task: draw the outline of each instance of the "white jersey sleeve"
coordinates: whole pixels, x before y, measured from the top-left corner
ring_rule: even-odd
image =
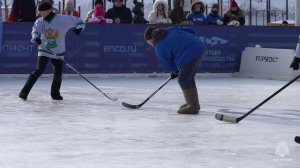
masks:
[[[36,20],[32,29],[32,34],[31,32],[32,36],[32,40],[37,39],[35,38],[40,38],[43,31],[43,22],[42,18],[40,18]]]
[[[295,56],[299,58],[300,58],[300,35],[299,38],[296,49],[296,55]]]

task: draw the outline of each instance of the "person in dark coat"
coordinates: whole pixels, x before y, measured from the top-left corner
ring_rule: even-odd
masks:
[[[169,18],[172,20],[172,24],[180,24],[185,21],[185,17],[186,19],[183,8],[184,4],[184,0],[173,0],[173,2],[174,10],[173,8],[170,12]]]
[[[123,0],[113,0],[114,6],[106,12],[105,17],[105,18],[114,20],[113,21],[113,23],[119,24],[122,23],[128,24],[132,23],[132,14],[130,9],[125,7],[124,3],[123,5]]]
[[[235,0],[232,0],[231,3],[230,10],[229,10],[224,14],[224,18],[223,21],[225,25],[237,26],[241,26],[245,25],[245,19],[244,12],[239,7]]]
[[[217,4],[213,4],[211,10],[211,11],[207,16],[205,22],[205,24],[212,25],[223,25],[223,19],[219,14],[219,5]]]
[[[135,24],[147,24],[148,22],[144,17],[144,4],[140,2],[137,2],[137,0],[134,0],[133,2],[135,5],[133,9],[132,10],[133,15],[134,13],[133,22]]]
[[[9,16],[8,21],[11,22],[34,22],[36,19],[36,11],[35,0],[14,0],[12,5],[12,9]]]
[[[202,40],[199,39],[199,38],[193,29],[189,27],[174,27],[164,28],[148,27],[145,32],[145,39],[150,46],[154,47],[156,53],[156,57],[161,66],[167,70],[171,73],[171,79],[174,79],[178,77],[178,82],[183,92],[186,103],[181,106],[177,112],[180,114],[198,114],[200,109],[200,105],[199,103],[197,89],[195,81],[195,75],[203,59],[206,54],[206,47]]]

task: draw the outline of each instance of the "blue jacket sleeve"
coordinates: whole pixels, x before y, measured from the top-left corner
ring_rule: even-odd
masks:
[[[198,35],[197,34],[193,28],[187,27],[179,27],[180,29],[186,32],[190,33],[194,35]]]
[[[159,63],[160,63],[162,67],[174,74],[178,74],[178,69],[174,61],[172,54],[165,49],[161,48],[156,48],[155,51],[156,49],[157,59]]]

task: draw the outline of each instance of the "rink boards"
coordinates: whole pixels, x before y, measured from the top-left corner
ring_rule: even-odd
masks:
[[[75,36],[71,30],[67,35],[66,40],[67,51],[65,60],[70,63],[83,73],[142,73],[165,72],[158,64],[155,58],[155,53],[153,49],[146,45],[144,41],[143,33],[147,25],[102,25],[88,24],[81,36]],[[198,72],[217,73],[230,73],[239,72],[242,52],[247,47],[251,47],[258,45],[267,48],[295,49],[299,34],[299,28],[281,27],[235,27],[213,26],[194,26],[200,38],[206,43],[208,51],[203,63]],[[32,23],[4,23],[2,51],[0,57],[0,74],[28,74],[36,67],[37,47],[30,43]],[[66,68],[65,73],[73,73],[70,69]],[[47,72],[50,72],[50,65]]]

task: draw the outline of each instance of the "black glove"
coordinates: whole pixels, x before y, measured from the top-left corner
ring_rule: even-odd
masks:
[[[73,31],[76,35],[80,35],[80,34],[83,29],[81,28],[77,29],[73,29]]]
[[[292,69],[297,70],[299,69],[299,66],[300,58],[296,57],[294,57],[293,61],[290,66],[290,68],[294,68]]]
[[[171,79],[174,79],[178,77],[178,74],[175,74],[171,73]]]
[[[40,45],[42,42],[40,38],[36,38],[34,41],[36,42],[36,44]]]

